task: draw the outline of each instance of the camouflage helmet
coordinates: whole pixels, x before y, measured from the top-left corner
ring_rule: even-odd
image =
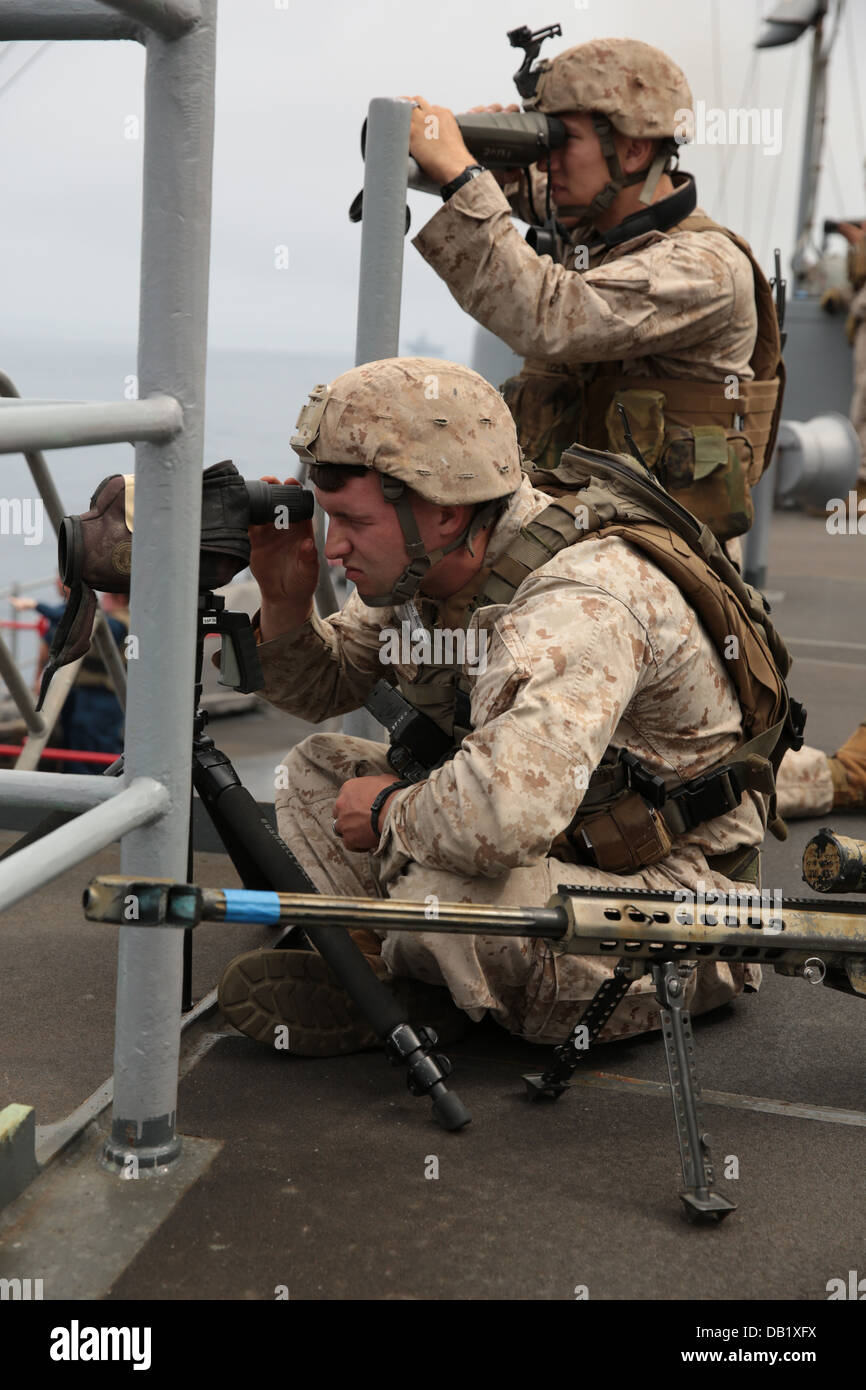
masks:
[[[305,461],[364,466],[399,480],[430,501],[442,505],[472,504],[506,496],[515,491],[521,481],[521,456],[514,420],[500,393],[481,376],[461,364],[430,358],[394,358],[365,363],[342,374],[329,386],[317,386],[299,416],[291,446]]]
[[[460,545],[467,544],[471,554],[474,537],[494,520],[507,498],[520,486],[522,456],[512,415],[498,391],[477,373],[462,365],[433,358],[387,358],[363,364],[342,374],[327,386],[316,386],[300,413],[291,446],[306,463],[364,466],[380,474],[383,496],[396,508],[410,562],[387,595],[361,596],[372,607],[410,601],[430,567]],[[447,547],[429,554],[421,541],[407,488],[436,505],[478,505],[466,529]]]
[[[683,113],[692,110],[692,92],[682,71],[664,52],[639,40],[620,38],[592,40],[539,63],[532,73],[538,77],[534,94],[524,102],[525,108],[553,115],[577,111],[590,113],[611,178],[587,206],[557,206],[560,215],[590,220],[605,212],[624,187],[643,182],[640,202],[648,207],[670,159],[687,137]],[[612,135],[614,130],[626,137],[659,140],[658,150],[648,168],[624,174]]]
[[[623,135],[635,138],[674,139],[682,128],[676,114],[693,106],[692,94],[684,73],[664,52],[641,41],[623,38],[610,38],[586,42],[538,64],[535,70],[539,75],[535,95],[524,103],[527,109],[536,109],[550,115],[572,111],[595,111],[607,116],[612,126]]]

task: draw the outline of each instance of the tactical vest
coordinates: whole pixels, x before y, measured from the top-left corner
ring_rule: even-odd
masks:
[[[522,530],[506,552],[476,579],[475,594],[449,600],[449,614],[438,613],[436,621],[466,626],[473,612],[485,606],[511,603],[520,583],[563,549],[587,539],[618,535],[643,552],[679,589],[704,626],[734,682],[742,712],[743,738],[721,764],[672,790],[624,750],[610,750],[591,777],[575,817],[554,847],[611,872],[633,872],[668,855],[672,838],[733,809],[748,789],[769,796],[770,830],[783,840],[788,832],[776,814],[775,773],[786,749],[802,745],[803,710],[789,698],[785,682],[791,658],[771,622],[762,595],[743,581],[709,530],[666,493],[651,475],[630,459],[574,447],[565,453],[556,471],[530,473],[531,482],[556,499]],[[469,731],[469,680],[453,666],[423,666],[416,681],[397,679],[403,697],[453,737],[455,750]],[[752,847],[707,861],[720,873],[753,881],[757,871],[757,853]],[[455,602],[462,602],[462,620],[454,610]]]
[[[618,404],[625,408],[633,437],[647,465],[655,471],[666,490],[706,524],[720,541],[747,532],[755,516],[750,492],[771,460],[781,414],[784,380],[779,328],[771,289],[747,242],[705,215],[695,213],[667,230],[720,231],[748,257],[753,272],[758,323],[757,339],[750,360],[754,380],[704,382],[674,378],[654,378],[623,374],[620,363],[600,363],[588,371],[529,360],[520,375],[507,381],[501,389],[517,423],[520,442],[526,457],[543,470],[555,469],[562,451],[575,441],[598,450],[629,452]]]

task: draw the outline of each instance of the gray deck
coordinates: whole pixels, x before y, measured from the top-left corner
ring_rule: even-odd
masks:
[[[455,1064],[454,1084],[474,1120],[459,1136],[443,1133],[379,1054],[311,1062],[272,1052],[231,1031],[214,1012],[188,1030],[178,1112],[180,1133],[194,1138],[169,1191],[158,1178],[123,1184],[95,1169],[96,1124],[5,1214],[0,1277],[39,1274],[32,1261],[53,1249],[50,1298],[272,1300],[281,1284],[297,1299],[570,1299],[582,1283],[592,1299],[826,1299],[827,1280],[866,1268],[866,1065],[866,1013],[858,1000],[769,974],[760,993],[695,1022],[700,1075],[718,1175],[730,1154],[739,1158],[739,1181],[720,1182],[740,1208],[715,1231],[690,1228],[681,1215],[679,1166],[660,1038],[655,1035],[599,1049],[584,1082],[555,1105],[533,1106],[523,1098],[520,1076],[542,1054],[485,1023],[448,1051]],[[84,921],[77,900],[91,874],[116,869],[116,852],[107,851],[4,916],[0,943],[3,989],[0,1101],[35,1104],[38,1125],[59,1121],[110,1076],[116,932]],[[809,707],[809,741],[832,751],[866,715],[866,568],[861,537],[829,537],[819,519],[776,516],[769,588],[783,593],[773,613],[797,657],[791,688]],[[216,722],[211,732],[244,774],[265,771],[299,735],[298,723],[270,714]],[[764,885],[799,895],[801,847],[822,823],[866,839],[866,816],[836,816],[792,824],[787,843],[767,842]],[[222,965],[263,929],[206,925],[196,932],[196,998],[215,986]],[[238,882],[222,855],[202,854],[195,863],[199,882],[214,885]],[[91,1235],[96,1202],[106,1228],[125,1237],[96,1248]],[[814,1107],[810,1114],[769,1113],[759,1107],[764,1100]],[[439,1158],[439,1179],[424,1178],[428,1157]]]

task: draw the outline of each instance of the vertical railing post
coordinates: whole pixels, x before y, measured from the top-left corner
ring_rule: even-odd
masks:
[[[766,587],[770,531],[772,521],[776,480],[775,451],[773,459],[758,482],[752,489],[754,516],[753,524],[743,540],[743,574],[746,582],[760,589]]]
[[[187,33],[171,40],[149,32],[147,39],[139,369],[140,397],[166,393],[181,402],[185,429],[167,443],[136,445],[136,512],[131,581],[131,632],[138,640],[138,659],[129,661],[126,721],[126,777],[154,776],[169,790],[171,809],[157,822],[123,837],[122,872],[185,878],[190,795],[195,635],[198,584],[212,170],[216,0],[202,0],[202,19]],[[113,1124],[104,1155],[114,1165],[152,1167],[170,1162],[181,1150],[175,1126],[180,1027],[183,933],[125,926],[119,935]]]
[[[394,356],[398,354],[408,168],[409,135],[412,109],[410,103],[397,99],[377,98],[370,101],[367,123],[359,291],[356,339],[355,364]]]
[[[368,108],[355,365],[398,355],[408,169],[408,150],[412,108],[410,103],[399,99],[374,98]],[[347,714],[342,721],[343,731],[350,735],[382,741],[382,728],[364,709]]]

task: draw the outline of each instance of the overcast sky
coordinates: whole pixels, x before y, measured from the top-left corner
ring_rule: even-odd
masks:
[[[792,248],[806,93],[809,41],[758,54],[751,86],[746,84],[760,16],[771,7],[751,0],[471,0],[288,0],[220,0],[210,315],[210,342],[223,346],[344,352],[353,345],[361,228],[348,222],[347,207],[363,181],[358,132],[371,97],[415,92],[458,111],[476,103],[514,100],[512,77],[519,58],[504,36],[515,25],[561,22],[564,36],[545,46],[550,53],[595,36],[634,36],[663,48],[684,68],[696,98],[710,107],[755,106],[781,110],[781,152],[773,157],[747,147],[706,146],[687,150],[681,165],[696,175],[701,206],[749,238],[769,272],[771,246],[781,244],[786,263]],[[143,50],[133,43],[53,43],[0,97],[0,145],[3,151],[0,360],[13,374],[15,339],[132,341],[136,334],[142,140],[126,138],[130,116],[143,116]],[[851,0],[831,69],[828,153],[818,216],[866,214],[862,112],[852,76],[855,56],[866,56],[866,4]],[[455,357],[469,352],[471,326],[407,239],[403,307],[403,340],[425,333]],[[39,45],[0,46],[0,89]],[[412,193],[409,198],[416,231],[438,206],[431,197]],[[274,268],[274,246],[290,247],[289,269]]]

